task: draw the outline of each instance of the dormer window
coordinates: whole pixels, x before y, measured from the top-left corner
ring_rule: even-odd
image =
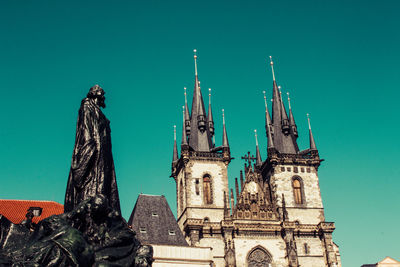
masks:
[[[140,227],[139,229],[140,233],[147,233],[146,228],[144,227]]]
[[[173,236],[177,235],[176,234],[174,230],[169,230],[169,235]]]
[[[30,207],[28,210],[28,212],[32,212],[33,216],[36,217],[40,216],[42,212],[42,208],[40,207]]]
[[[152,212],[152,217],[158,217],[158,214],[156,212]]]

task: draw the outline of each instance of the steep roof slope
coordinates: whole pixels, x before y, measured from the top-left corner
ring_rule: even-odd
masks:
[[[188,245],[180,229],[164,196],[150,195],[140,194],[136,202],[135,206],[128,222],[128,223],[137,234],[137,238],[143,243],[148,244],[171,245],[184,246],[188,246]]]

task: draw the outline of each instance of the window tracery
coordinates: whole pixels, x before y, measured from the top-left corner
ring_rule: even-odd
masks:
[[[267,251],[260,247],[255,247],[249,254],[247,260],[247,266],[250,267],[270,267],[272,262],[272,257]]]

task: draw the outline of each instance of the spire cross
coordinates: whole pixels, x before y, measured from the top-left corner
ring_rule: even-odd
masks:
[[[269,56],[270,60],[271,70],[272,68],[273,81],[275,81],[274,67],[273,66],[274,64],[272,60],[272,56]]]
[[[310,130],[311,130],[311,126],[310,121],[309,113],[307,113],[308,125]]]
[[[209,88],[209,105],[211,105],[211,88]]]
[[[187,88],[185,86],[184,88],[184,92],[185,100],[185,104],[187,104],[187,90],[186,92]]]
[[[258,146],[258,141],[257,134],[257,130],[256,129],[254,130],[255,136],[256,146]]]
[[[290,96],[289,92],[287,92],[288,100],[289,109],[291,109]]]
[[[247,155],[241,157],[241,159],[243,159],[249,162],[247,163],[250,165],[251,165],[251,161],[255,161],[256,159],[256,157],[250,155],[250,152],[248,152]]]
[[[193,51],[194,52],[194,56],[195,68],[195,76],[198,76],[197,71],[197,53],[196,55],[197,51],[195,48]]]
[[[222,109],[223,125],[225,125],[225,120],[224,109]]]

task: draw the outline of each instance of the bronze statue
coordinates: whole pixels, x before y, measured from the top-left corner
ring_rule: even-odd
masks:
[[[89,91],[86,98],[82,100],[77,121],[75,145],[72,158],[72,162],[67,187],[65,198],[64,211],[67,212],[71,211],[82,201],[100,194],[104,195],[113,209],[120,213],[120,206],[111,146],[111,137],[110,122],[102,112],[100,108],[105,108],[105,103],[104,90],[98,85],[94,85]]]

